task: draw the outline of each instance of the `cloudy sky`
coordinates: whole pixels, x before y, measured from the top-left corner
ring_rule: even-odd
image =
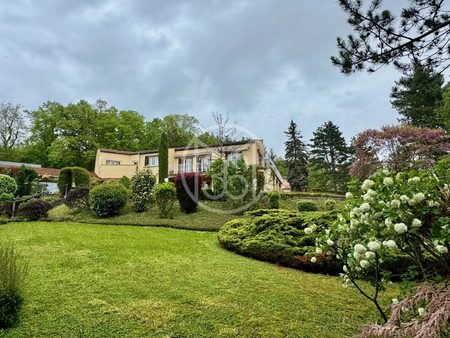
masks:
[[[376,128],[396,121],[397,117],[389,102],[389,92],[399,74],[389,67],[372,74],[362,73],[350,77],[342,75],[330,62],[330,56],[336,53],[336,37],[350,32],[346,18],[334,0],[125,0],[96,1],[66,0],[16,0],[0,2],[0,100],[19,103],[26,109],[34,109],[47,99],[67,104],[84,99],[93,102],[100,97],[120,109],[136,109],[148,119],[172,113],[194,114],[206,128],[212,124],[211,111],[229,112],[239,126],[248,130],[278,152],[283,152],[284,133],[290,120],[296,121],[307,141],[318,126],[328,120],[335,122],[348,138],[367,128]]]

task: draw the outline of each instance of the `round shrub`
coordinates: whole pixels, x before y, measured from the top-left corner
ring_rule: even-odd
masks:
[[[44,217],[48,217],[48,211],[52,208],[50,203],[44,200],[38,199],[33,199],[28,201],[21,204],[20,205],[17,210],[19,215],[29,220],[34,221]]]
[[[162,218],[167,218],[172,217],[173,209],[174,202],[176,201],[176,189],[173,183],[169,182],[165,182],[156,185],[154,189],[154,193],[157,206],[159,210],[159,216]]]
[[[317,206],[315,202],[310,200],[303,200],[299,202],[298,201],[297,209],[298,207],[298,211],[302,212],[307,211],[316,211],[318,210]]]
[[[325,209],[329,211],[336,209],[337,203],[335,200],[326,200],[324,203]]]
[[[268,195],[269,208],[272,209],[279,209],[281,196],[279,192],[273,191],[275,192],[270,192]]]
[[[122,185],[117,183],[113,183],[109,184],[102,184],[95,187],[90,191],[89,197],[89,201],[91,208],[92,212],[98,217],[109,217],[114,216],[119,214],[121,210],[127,203],[128,195],[126,188]]]
[[[90,187],[90,177],[89,173],[86,169],[79,167],[67,167],[62,169],[59,175],[58,180],[58,188],[60,192],[61,196],[66,196],[73,187]]]
[[[1,174],[0,175],[0,194],[4,194],[2,193],[9,194],[15,194],[17,190],[17,184],[15,180],[11,177],[7,175]]]
[[[119,183],[123,185],[125,188],[130,189],[131,187],[131,180],[126,176],[122,176],[122,177],[119,181]]]
[[[152,198],[152,194],[153,188],[156,182],[156,178],[155,177],[150,170],[142,170],[137,173],[132,177],[131,182],[132,198],[134,210],[137,212],[142,212],[147,210]]]
[[[73,208],[84,209],[89,207],[89,188],[73,188],[75,189],[71,189],[67,196],[65,200],[65,203],[68,207]]]
[[[175,184],[177,197],[180,205],[181,210],[186,213],[192,213],[196,211],[198,204],[199,196],[201,192],[202,182],[202,176],[198,173],[185,173],[176,175]]]
[[[1,193],[0,196],[0,202],[13,200],[14,199],[14,195],[11,193]]]
[[[267,209],[261,209],[245,213],[246,217],[233,220],[224,224],[219,231],[218,238],[220,245],[227,249],[243,255],[270,262],[307,271],[322,272],[333,274],[337,274],[341,268],[332,257],[325,256],[317,258],[316,264],[312,264],[308,254],[314,245],[315,235],[306,228],[312,227],[327,228],[335,219],[335,215],[324,212],[318,212],[305,215],[294,211]]]

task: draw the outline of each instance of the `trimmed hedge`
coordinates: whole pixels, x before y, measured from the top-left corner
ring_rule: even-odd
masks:
[[[281,199],[300,198],[321,199],[326,198],[328,199],[345,200],[345,196],[340,194],[331,193],[323,192],[286,192],[281,194]]]
[[[17,210],[19,215],[31,221],[35,221],[41,218],[48,217],[48,212],[52,207],[50,203],[44,200],[38,199],[33,199],[19,205]]]
[[[79,167],[66,167],[61,170],[59,175],[57,185],[61,196],[65,196],[74,186],[78,188],[84,187],[89,188],[90,184],[90,177],[89,173],[86,169]]]
[[[179,174],[176,176],[175,183],[177,197],[180,205],[181,210],[186,213],[194,213],[197,209],[198,203],[201,192],[202,182],[202,176],[198,173],[185,173],[183,174]]]
[[[112,183],[108,184],[102,184],[95,187],[90,191],[89,200],[92,212],[98,217],[109,217],[114,216],[119,214],[122,209],[126,204],[128,199],[128,193],[125,187],[118,183]]]
[[[171,218],[173,215],[173,206],[176,200],[176,189],[173,183],[169,182],[163,182],[165,183],[160,183],[155,186],[154,191],[156,204],[158,208],[159,212],[159,218]]]
[[[307,211],[317,211],[318,209],[317,205],[314,201],[306,200],[300,200],[297,205],[298,211],[302,212]]]
[[[272,192],[268,193],[268,200],[269,208],[272,209],[279,209],[280,207],[280,201],[281,197],[279,192],[273,191],[275,192]]]
[[[0,194],[15,194],[18,188],[17,185],[16,181],[10,176],[2,174],[0,174]]]
[[[328,273],[335,275],[341,271],[340,263],[327,256],[321,256],[315,264],[310,262],[310,258],[307,254],[314,246],[314,235],[306,235],[303,229],[313,224],[327,228],[336,218],[335,213],[323,212],[318,212],[303,214],[294,211],[267,209],[262,209],[245,213],[245,217],[233,220],[227,223],[219,230],[218,238],[220,245],[227,249],[246,256],[274,263],[307,271]]]

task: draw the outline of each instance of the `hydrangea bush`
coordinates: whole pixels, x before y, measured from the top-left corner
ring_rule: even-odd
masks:
[[[387,170],[379,170],[362,183],[355,181],[351,183],[345,204],[337,220],[329,229],[317,234],[316,243],[316,253],[334,255],[343,262],[343,271],[341,275],[345,286],[355,286],[363,295],[374,303],[386,322],[387,318],[378,301],[379,291],[383,290],[390,277],[390,272],[383,263],[386,259],[394,254],[405,254],[413,258],[417,265],[417,272],[422,280],[429,280],[439,276],[448,276],[449,271],[450,225],[450,163],[448,159],[430,170],[414,170],[398,173]],[[359,280],[369,280],[374,288],[369,291],[360,287]],[[315,229],[304,229],[309,232],[319,231]],[[313,253],[311,260],[316,261]]]

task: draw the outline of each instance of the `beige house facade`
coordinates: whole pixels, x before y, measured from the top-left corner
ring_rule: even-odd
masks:
[[[234,162],[242,158],[246,164],[255,166],[259,171],[263,171],[265,176],[265,191],[281,191],[282,183],[283,179],[274,164],[265,157],[265,148],[262,140],[256,139],[251,140],[227,143],[222,145],[212,146],[207,146],[203,145],[173,148],[169,148],[168,155],[169,179],[173,178],[179,173],[186,173],[197,172],[202,174],[206,174],[212,161],[219,158],[223,158],[227,161]],[[95,174],[102,179],[119,179],[124,176],[131,178],[136,172],[146,169],[150,169],[155,176],[158,177],[159,169],[158,150],[151,150],[135,152],[107,149],[98,149],[96,158],[95,169]]]

